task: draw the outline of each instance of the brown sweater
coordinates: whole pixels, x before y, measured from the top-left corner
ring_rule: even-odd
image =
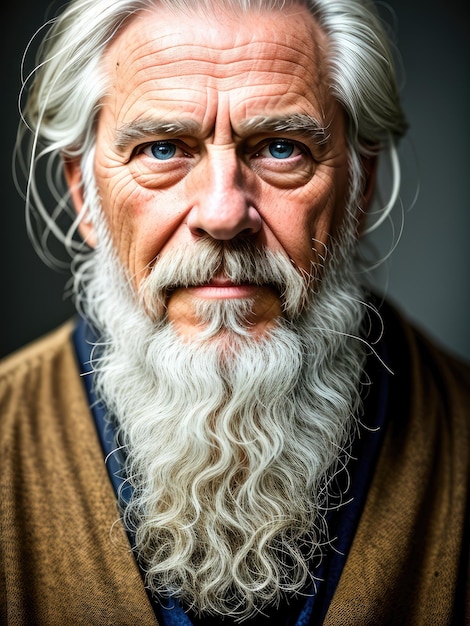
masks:
[[[0,366],[1,471],[0,510],[0,624],[30,626],[102,626],[148,626],[157,624],[124,530],[119,522],[113,490],[103,463],[102,453],[78,371],[71,339],[72,324],[67,325],[5,360]],[[402,321],[397,322],[402,339],[394,345],[405,367],[395,375],[392,415],[363,514],[338,587],[324,623],[328,626],[443,625],[470,624],[470,610],[468,594],[469,532],[468,508],[470,469],[470,369],[442,353]]]

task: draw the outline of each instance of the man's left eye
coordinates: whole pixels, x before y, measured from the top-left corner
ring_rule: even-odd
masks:
[[[178,148],[176,144],[172,142],[168,141],[159,141],[151,144],[145,147],[142,151],[148,156],[150,156],[158,160],[168,160],[176,156]]]
[[[267,143],[263,149],[258,152],[258,156],[262,156],[279,160],[287,159],[298,154],[299,150],[295,142],[283,139],[278,139],[276,140],[272,140]]]

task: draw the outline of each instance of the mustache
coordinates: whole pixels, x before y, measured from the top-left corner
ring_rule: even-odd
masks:
[[[251,240],[247,239],[220,241],[209,238],[201,238],[190,245],[182,246],[156,258],[150,274],[142,281],[139,291],[139,296],[146,310],[154,317],[162,318],[168,298],[174,290],[207,284],[216,277],[223,276],[235,284],[250,284],[262,286],[269,286],[277,291],[281,300],[284,313],[289,318],[299,314],[308,298],[313,275],[299,269],[280,251],[275,252],[264,246],[258,246]]]

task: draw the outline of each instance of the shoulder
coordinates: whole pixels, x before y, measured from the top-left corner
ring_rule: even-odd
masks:
[[[466,413],[470,415],[470,364],[441,345],[438,340],[432,337],[424,330],[412,322],[393,305],[386,303],[379,307],[385,329],[385,339],[390,355],[391,367],[394,373],[394,377],[403,385],[407,379],[410,393],[427,392],[428,396],[432,389],[443,398],[450,397],[469,399],[469,404],[464,407]]]
[[[444,491],[443,499],[448,498],[451,493],[457,498],[455,483],[459,483],[462,511],[467,507],[467,498],[470,494],[470,365],[444,348],[435,340],[395,309],[387,305],[383,313],[385,329],[385,342],[389,351],[391,368],[389,402],[389,460],[395,472],[406,465],[405,459],[411,460],[409,476],[416,478],[419,474],[418,468],[428,467],[429,476],[422,476],[422,484],[429,484],[430,476],[439,477],[439,485],[443,485],[451,478]]]
[[[73,321],[69,320],[58,328],[7,356],[0,361],[0,381],[2,382],[23,377],[41,365],[44,361],[48,361],[55,358],[59,352],[63,351],[70,343],[74,325]]]
[[[465,623],[465,591],[467,582],[470,479],[470,367],[447,351],[392,306],[374,302],[383,322],[382,357],[391,373],[386,377],[388,388],[386,398],[387,424],[365,503],[350,553],[325,623],[369,624],[390,623],[390,615],[394,616],[394,624],[444,624]]]
[[[413,468],[426,463],[419,455],[424,455],[434,466],[437,472],[440,463],[443,472],[452,467],[454,476],[458,475],[470,490],[470,365],[446,349],[435,339],[410,320],[395,307],[385,303],[380,309],[384,330],[383,344],[386,354],[385,361],[389,369],[387,404],[389,449],[393,463],[402,463],[404,457],[414,458]]]
[[[13,353],[0,362],[0,416],[2,447],[12,443],[11,437],[17,438],[24,430],[56,419],[59,407],[65,408],[73,396],[83,394],[72,339],[74,325],[73,321],[69,321],[50,333]]]

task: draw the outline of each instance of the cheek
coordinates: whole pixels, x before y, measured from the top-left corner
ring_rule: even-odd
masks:
[[[96,177],[102,210],[113,242],[123,263],[128,267],[129,250],[135,237],[138,223],[141,204],[131,181],[123,175],[100,177],[98,169]]]
[[[185,216],[179,190],[173,189],[158,191],[144,188],[135,181],[132,175],[117,173],[114,177],[97,178],[102,205],[111,236],[121,261],[134,279],[136,288],[148,274],[155,258],[166,244],[175,234]]]
[[[339,196],[334,191],[334,185],[313,185],[308,189],[304,189],[300,192],[285,194],[281,201],[272,194],[270,204],[268,196],[265,206],[276,206],[276,210],[264,212],[263,219],[268,228],[267,243],[269,247],[280,247],[294,262],[296,266],[310,273],[312,261],[318,262],[319,256],[323,257],[331,235],[335,233],[343,212],[344,202],[338,200]]]

